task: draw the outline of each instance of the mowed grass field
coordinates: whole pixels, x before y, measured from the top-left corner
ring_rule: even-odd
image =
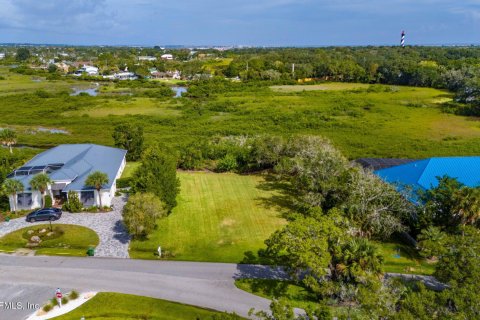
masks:
[[[220,312],[182,304],[159,299],[118,293],[101,292],[76,309],[64,315],[52,319],[58,320],[77,320],[83,317],[86,319],[107,320],[129,320],[138,319],[161,320],[187,320],[200,319],[204,320],[211,319],[215,315],[221,314]]]
[[[181,190],[177,199],[178,203],[169,217],[159,220],[158,229],[145,241],[132,241],[130,248],[130,256],[134,258],[155,259],[154,253],[160,245],[165,253],[172,254],[167,258],[177,260],[231,262],[237,263],[243,260],[246,251],[256,254],[258,250],[264,247],[264,240],[287,222],[282,217],[282,209],[271,202],[275,195],[274,191],[263,190],[262,185],[263,178],[259,176],[245,176],[233,174],[219,174],[203,172],[180,172],[179,176],[181,183]]]

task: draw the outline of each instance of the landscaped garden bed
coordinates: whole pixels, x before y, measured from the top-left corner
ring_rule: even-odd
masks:
[[[88,248],[97,246],[99,242],[99,237],[94,231],[86,227],[71,225],[61,225],[55,224],[51,226],[47,224],[42,224],[24,228],[8,234],[0,238],[0,251],[9,252],[13,252],[20,249],[27,249],[34,250],[37,255],[57,255],[80,256],[86,256]]]

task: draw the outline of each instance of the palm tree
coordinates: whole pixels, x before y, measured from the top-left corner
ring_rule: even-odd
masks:
[[[383,261],[383,257],[378,252],[376,247],[369,241],[363,238],[353,238],[343,246],[342,251],[336,258],[337,261],[335,266],[335,270],[338,275],[349,280],[354,280],[367,274],[368,273],[376,275],[382,273],[381,268]]]
[[[12,130],[7,128],[0,131],[0,142],[1,144],[6,146],[9,147],[10,153],[13,153],[12,146],[16,144],[17,140],[17,137],[15,131]]]
[[[103,208],[101,201],[101,196],[100,192],[103,186],[107,184],[108,184],[109,180],[108,175],[105,173],[99,171],[95,171],[88,176],[85,182],[85,186],[93,187],[97,190],[99,199],[99,206],[101,211]]]
[[[44,173],[39,173],[32,178],[30,182],[30,185],[33,190],[37,190],[41,193],[42,197],[42,209],[45,205],[45,192],[48,188],[48,185],[52,184],[52,181],[48,175]]]
[[[3,191],[7,194],[12,196],[13,198],[13,211],[16,212],[17,210],[17,194],[23,192],[24,188],[23,184],[19,181],[14,179],[7,179],[3,182],[2,187]]]
[[[455,203],[453,207],[454,216],[459,220],[461,225],[466,225],[468,224],[473,225],[480,217],[480,188],[461,187],[455,194]]]

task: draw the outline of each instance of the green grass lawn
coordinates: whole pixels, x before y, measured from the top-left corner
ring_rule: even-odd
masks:
[[[201,308],[163,300],[145,297],[115,293],[98,293],[96,296],[76,309],[64,315],[52,319],[58,320],[77,320],[83,317],[89,320],[129,320],[138,319],[161,320],[192,320],[196,319],[201,320],[212,319],[212,315],[221,314],[218,312]]]
[[[168,101],[159,101],[155,99],[138,97],[118,101],[114,99],[106,99],[100,104],[93,106],[90,108],[64,112],[63,115],[67,117],[76,117],[74,116],[99,118],[111,116],[139,115],[158,116],[178,116],[181,112],[173,107],[176,105]]]
[[[15,94],[29,92],[40,89],[52,92],[64,90],[70,91],[73,82],[71,80],[67,79],[55,81],[46,81],[45,78],[29,75],[23,75],[9,72],[7,67],[0,66],[0,75],[6,79],[4,80],[0,80],[0,96],[8,94]]]
[[[88,228],[80,226],[61,224],[52,224],[52,229],[60,228],[62,232],[52,238],[47,237],[43,238],[50,230],[50,224],[35,224],[35,225],[15,231],[0,238],[0,252],[13,252],[18,249],[26,248],[29,241],[34,234],[28,234],[29,229],[37,231],[44,229],[48,230],[40,237],[44,240],[36,247],[30,247],[35,250],[37,255],[54,255],[77,256],[86,256],[87,249],[91,246],[97,246],[99,242],[99,237],[94,231]]]
[[[256,279],[240,279],[235,281],[235,285],[240,289],[258,296],[270,299],[277,299],[281,298],[286,300],[292,307],[304,309],[316,309],[319,305],[316,296],[305,288],[292,282],[276,280]],[[346,307],[339,307],[331,306],[330,308],[333,316],[339,317],[347,315],[348,311]],[[353,308],[352,313],[356,312]]]
[[[128,178],[132,176],[134,172],[141,164],[140,162],[128,161],[130,162],[127,162],[124,170],[122,174],[121,178]]]
[[[174,255],[169,258],[177,260],[228,262],[239,262],[243,260],[245,252],[250,251],[254,253],[264,246],[264,241],[276,230],[285,224],[280,207],[271,204],[276,192],[262,189],[263,177],[250,175],[220,174],[201,172],[180,172],[181,189],[178,199],[178,205],[168,217],[159,221],[157,230],[145,241],[132,241],[130,248],[130,256],[136,258],[155,259],[154,253],[159,245]]]
[[[384,271],[387,272],[401,273],[418,274],[424,274],[429,275],[433,274],[435,268],[435,264],[429,263],[423,258],[418,253],[414,248],[404,245],[396,243],[377,243],[376,244],[379,248],[384,258]]]
[[[316,296],[305,288],[292,282],[275,280],[259,279],[239,279],[235,281],[235,285],[240,289],[259,296],[270,299],[277,298],[284,298],[288,300],[292,306],[299,308],[306,309],[310,307],[315,307],[318,303]]]

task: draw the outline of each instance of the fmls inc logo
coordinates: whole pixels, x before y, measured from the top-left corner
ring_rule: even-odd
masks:
[[[24,304],[21,302],[14,302],[12,301],[8,302],[4,301],[0,301],[0,310],[22,310],[29,309],[29,310],[33,309],[35,310],[40,308],[39,304],[35,304],[29,303]]]

